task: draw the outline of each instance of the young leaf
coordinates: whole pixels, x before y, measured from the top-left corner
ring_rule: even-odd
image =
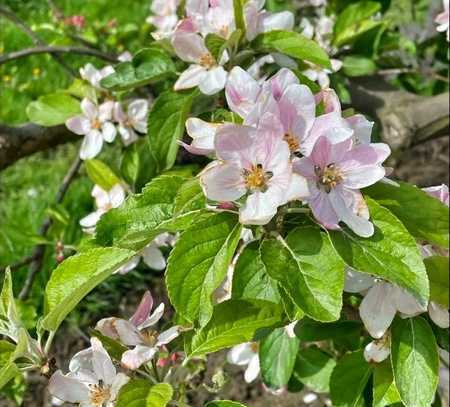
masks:
[[[316,227],[301,227],[293,230],[287,237],[285,241],[281,239],[266,239],[261,246],[261,254],[263,262],[269,275],[280,283],[295,304],[310,317],[316,320],[326,322],[334,321],[339,318],[342,305],[342,294],[344,282],[344,264],[334,250],[327,236]]]
[[[134,256],[135,252],[123,249],[115,248],[97,248],[76,255],[69,258],[59,265],[52,273],[45,290],[46,309],[45,316],[42,323],[42,327],[49,331],[55,331],[64,319],[89,292]]]
[[[170,300],[177,312],[190,322],[200,321],[202,326],[209,322],[213,309],[213,294],[225,278],[240,237],[241,227],[236,216],[229,213],[218,213],[207,217],[188,228],[181,236],[169,257],[166,275],[166,282]]]
[[[439,379],[439,356],[436,341],[431,328],[427,322],[421,317],[402,319],[398,318],[394,322],[391,333],[391,361],[394,373],[395,382],[403,402],[407,407],[421,407],[430,406],[433,400]]]
[[[253,44],[255,48],[263,52],[279,52],[294,58],[306,61],[331,69],[331,63],[327,54],[315,41],[307,38],[301,34],[290,31],[276,31],[261,34],[254,40]]]
[[[363,325],[358,321],[341,321],[329,323],[320,323],[308,319],[300,320],[295,327],[295,334],[301,341],[308,342],[312,342],[343,338],[350,336],[356,335],[361,332]]]
[[[373,407],[383,407],[397,403],[401,402],[400,396],[394,382],[393,374],[391,365],[388,359],[384,362],[376,364],[374,368],[373,385]]]
[[[166,52],[159,48],[153,47],[154,48],[143,49],[134,56],[132,61],[128,61],[120,63],[115,67],[115,72],[101,80],[101,86],[112,91],[122,91],[131,89],[160,81],[175,74],[176,70],[175,65],[170,57]]]
[[[375,63],[372,59],[366,57],[353,55],[354,56],[348,56],[343,59],[343,70],[346,75],[352,77],[369,75],[373,75],[376,71],[377,67]]]
[[[332,372],[336,365],[336,362],[326,353],[315,347],[310,347],[312,348],[303,349],[298,352],[293,374],[298,380],[314,391],[320,393],[329,393],[329,385]]]
[[[435,198],[430,196],[425,192],[415,186],[403,182],[399,182],[400,186],[395,186],[384,183],[378,183],[368,188],[364,189],[364,194],[376,200],[379,204],[388,209],[405,225],[408,230],[415,238],[427,241],[445,248],[449,247],[449,212],[448,207]]]
[[[147,407],[147,397],[151,388],[151,384],[148,380],[142,379],[133,379],[123,386],[120,390],[117,399],[116,403],[117,407]]]
[[[254,242],[247,245],[239,257],[233,274],[232,293],[232,299],[265,300],[279,304],[281,300],[277,282],[270,277],[266,270],[264,263],[262,262],[259,247],[259,242]]]
[[[148,135],[151,151],[156,161],[158,173],[169,169],[174,165],[179,146],[178,142],[182,137],[184,133],[186,119],[190,111],[193,99],[196,94],[196,90],[186,93],[175,92],[170,90],[161,94],[156,100],[149,114],[148,123]]]
[[[291,376],[293,371],[300,342],[297,338],[293,338],[289,337],[284,327],[273,330],[267,337],[261,340],[259,353],[261,372],[264,383],[270,388],[277,389],[287,385]]]
[[[187,352],[190,357],[204,355],[210,353],[242,343],[252,340],[257,329],[271,327],[281,322],[282,318],[282,309],[275,304],[263,301],[255,301],[229,300],[214,307],[213,315],[209,323],[204,327],[195,333],[188,347]]]
[[[80,105],[80,101],[65,93],[60,92],[39,97],[38,100],[32,102],[27,106],[26,113],[31,122],[44,126],[52,126],[64,124],[66,120],[81,113]]]
[[[359,351],[347,354],[341,359],[338,362],[332,373],[330,383],[330,395],[334,407],[355,407],[364,405],[363,393],[372,373],[373,368],[365,359],[363,355],[363,351]]]
[[[430,283],[430,300],[437,303],[443,307],[449,309],[449,258],[441,256],[434,256],[424,259]]]
[[[373,274],[410,291],[422,304],[427,304],[429,295],[429,284],[422,258],[415,240],[408,232],[400,221],[387,209],[382,207],[372,200],[367,199],[371,217],[375,227],[375,234],[370,238],[362,238],[348,230],[330,232],[331,239],[336,249],[347,264],[358,271]]]
[[[146,400],[146,407],[166,407],[168,403],[172,400],[173,393],[173,389],[171,385],[167,383],[158,383],[151,387]]]
[[[85,160],[84,162],[87,173],[92,182],[97,185],[101,187],[103,190],[108,191],[115,185],[120,183],[121,181],[109,166],[100,160],[96,159],[91,159],[89,160]]]

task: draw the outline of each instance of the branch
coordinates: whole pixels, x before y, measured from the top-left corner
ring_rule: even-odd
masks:
[[[21,158],[28,156],[40,151],[46,150],[61,144],[78,140],[81,137],[71,132],[63,125],[49,127],[45,127],[34,124],[28,124],[18,127],[12,127],[0,124],[0,171],[11,165]]]
[[[19,295],[19,299],[23,300],[27,299],[31,291],[33,283],[37,274],[40,270],[43,263],[45,252],[45,245],[37,245],[34,249],[31,258],[33,258],[29,268],[25,282]],[[82,161],[77,154],[77,157],[65,176],[61,185],[55,198],[55,203],[60,205],[70,185],[74,179],[81,165]],[[51,218],[46,218],[42,224],[38,232],[39,236],[45,237],[53,222]]]
[[[10,61],[29,56],[31,55],[47,53],[52,54],[62,54],[69,53],[83,55],[87,55],[92,56],[114,63],[118,62],[117,57],[92,48],[71,46],[42,46],[31,47],[1,55],[0,58],[0,65]]]
[[[418,96],[395,88],[379,77],[367,77],[365,78],[353,78],[350,85],[350,91],[352,98],[352,104],[355,109],[376,119],[380,124],[382,132],[382,140],[391,146],[392,150],[401,150],[415,146],[436,138],[449,135],[449,92],[431,97]]]

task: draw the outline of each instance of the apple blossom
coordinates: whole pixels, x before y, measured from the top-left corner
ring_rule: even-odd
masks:
[[[209,123],[197,118],[191,118],[186,121],[186,130],[188,134],[192,139],[192,141],[190,145],[180,141],[180,144],[188,151],[193,154],[200,155],[211,155],[214,151],[214,143],[216,132],[222,124],[216,123]]]
[[[246,370],[244,374],[244,378],[247,383],[253,382],[258,376],[260,372],[260,367],[258,349],[258,344],[255,342],[248,342],[250,343],[245,343],[235,346],[229,351],[227,355],[227,359],[228,363],[240,366],[247,366]]]
[[[447,41],[450,41],[449,19],[450,18],[449,5],[449,0],[443,0],[443,3],[444,11],[437,16],[435,20],[435,21],[438,25],[436,29],[437,29],[438,32],[446,32],[447,34]]]
[[[340,229],[339,222],[344,222],[357,234],[363,237],[371,237],[374,232],[374,226],[369,220],[368,210],[363,197],[359,189],[372,185],[382,179],[385,174],[385,170],[381,165],[390,154],[390,148],[385,144],[355,145],[351,137],[333,144],[328,137],[320,136],[309,157],[304,157],[293,163],[294,171],[307,179],[311,196],[307,200],[316,219],[328,229]],[[333,137],[337,131],[331,127],[326,127]]]
[[[153,0],[151,6],[151,10],[154,15],[150,16],[146,19],[146,22],[155,26],[157,30],[151,34],[157,40],[169,37],[173,32],[175,28],[178,21],[177,11],[180,1],[178,0]]]
[[[179,326],[174,326],[163,332],[159,333],[149,328],[155,325],[162,318],[165,306],[162,302],[152,313],[153,303],[153,298],[148,290],[144,295],[139,306],[133,316],[128,320],[116,318],[108,318],[100,320],[97,324],[96,328],[104,335],[120,341],[123,345],[135,347],[123,353],[122,358],[122,365],[127,368],[133,370],[138,369],[141,365],[150,361],[156,355],[160,348],[178,337],[181,329]]]
[[[49,383],[49,392],[58,399],[71,403],[78,403],[84,407],[114,407],[120,388],[128,382],[129,378],[122,373],[117,373],[112,361],[105,349],[97,338],[91,338],[91,347],[80,352],[75,355],[70,362],[69,369],[69,373],[65,375],[59,370],[51,376]]]
[[[110,143],[114,141],[116,134],[116,129],[112,121],[112,117],[114,102],[109,100],[99,106],[90,100],[86,98],[81,101],[81,109],[83,114],[71,118],[66,121],[66,125],[68,129],[76,134],[85,136],[80,149],[80,158],[84,160],[94,158],[100,153],[104,141]]]
[[[89,63],[84,66],[85,67],[80,68],[80,74],[81,78],[85,80],[91,84],[94,88],[101,90],[103,89],[100,84],[100,81],[104,78],[110,75],[115,72],[114,68],[108,65],[99,70]]]
[[[443,184],[442,185],[423,188],[423,191],[427,192],[429,195],[440,200],[443,203],[448,206],[450,205],[449,194],[449,189],[447,185]]]
[[[364,356],[367,362],[372,363],[379,363],[387,359],[390,355],[390,336],[387,332],[382,338],[374,340],[367,345],[364,350]]]
[[[330,82],[329,75],[333,73],[338,72],[342,67],[343,63],[336,59],[331,59],[331,69],[323,68],[313,64],[308,63],[309,68],[303,71],[302,72],[306,77],[312,81],[317,82],[321,88],[325,89],[330,86]]]
[[[276,213],[278,207],[285,204],[290,200],[303,198],[308,194],[306,183],[302,177],[297,177],[292,174],[289,146],[282,138],[283,131],[275,116],[268,114],[262,120],[262,125],[258,128],[243,125],[225,124],[217,131],[215,139],[215,148],[217,160],[208,165],[199,176],[206,197],[214,201],[222,202],[237,201],[244,197],[244,202],[240,209],[240,223],[245,224],[263,225],[268,223]],[[296,191],[291,190],[296,187]]]
[[[147,118],[149,107],[149,102],[145,99],[136,99],[129,104],[125,113],[121,103],[115,101],[113,113],[114,120],[118,123],[118,131],[122,138],[124,145],[127,146],[135,142],[138,138],[137,132],[146,134],[147,130]]]

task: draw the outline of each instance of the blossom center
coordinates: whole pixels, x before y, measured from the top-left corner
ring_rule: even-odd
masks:
[[[199,64],[205,68],[208,69],[210,69],[216,66],[216,62],[214,58],[211,53],[208,52],[201,56],[200,59]]]
[[[283,138],[287,143],[291,152],[295,152],[299,150],[300,146],[300,144],[297,139],[293,134],[289,133],[286,133]]]
[[[340,183],[343,179],[342,174],[339,168],[333,162],[324,168],[317,166],[315,168],[315,173],[318,178],[318,184],[324,187],[326,192],[328,193]]]
[[[258,353],[259,349],[258,344],[257,342],[252,342],[250,345],[251,351],[254,353]]]
[[[99,130],[101,127],[101,123],[99,119],[96,118],[91,121],[91,126],[94,130],[95,129]]]
[[[151,347],[153,347],[157,342],[158,333],[156,331],[152,330],[145,330],[141,332],[141,333],[144,339],[145,344]]]
[[[250,170],[244,169],[243,174],[245,181],[246,187],[251,190],[263,190],[263,193],[267,186],[268,182],[273,175],[273,173],[264,170],[263,166],[260,164],[251,166],[253,167]]]
[[[96,407],[102,407],[105,403],[109,401],[111,397],[110,387],[108,386],[104,386],[101,382],[98,384],[93,384],[89,386],[90,388],[90,397],[92,405]]]

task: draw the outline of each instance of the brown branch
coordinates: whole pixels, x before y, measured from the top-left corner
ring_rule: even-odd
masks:
[[[2,268],[0,268],[0,273],[4,273],[8,268],[12,271],[14,271],[18,269],[31,263],[35,258],[32,256],[28,256],[26,257],[25,257],[21,260],[9,266]]]
[[[36,245],[31,256],[33,260],[30,265],[25,282],[19,295],[19,299],[24,300],[28,298],[32,288],[33,283],[42,266],[45,253],[45,245]],[[81,165],[82,161],[77,154],[77,157],[65,176],[55,198],[55,203],[60,204],[63,200],[66,193],[70,185],[74,179]],[[52,224],[52,218],[46,218],[42,224],[38,232],[39,236],[45,237]]]
[[[114,63],[118,62],[117,57],[92,48],[71,46],[35,46],[37,47],[26,48],[21,50],[8,53],[0,56],[0,65],[10,61],[29,56],[37,54],[49,53],[50,54],[75,54],[93,56],[100,59],[110,62]]]
[[[352,98],[352,104],[355,109],[376,119],[381,127],[381,136],[383,141],[390,145],[393,150],[402,150],[428,141],[449,134],[449,92],[431,97],[420,96],[397,89],[387,83],[382,77],[376,77],[352,78],[350,86],[350,91]]]
[[[34,124],[28,124],[18,127],[12,127],[0,124],[0,171],[11,165],[21,158],[31,155],[37,152],[46,150],[61,144],[78,140],[81,137],[71,132],[63,125],[49,127],[45,127]]]

